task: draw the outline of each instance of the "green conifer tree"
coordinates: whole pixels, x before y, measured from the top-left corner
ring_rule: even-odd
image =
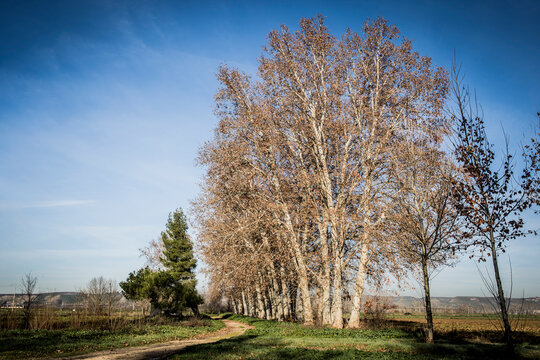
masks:
[[[161,233],[162,239],[164,246],[163,257],[161,261],[164,266],[173,276],[177,280],[181,281],[194,280],[195,276],[194,271],[196,267],[196,261],[193,255],[193,245],[187,233],[188,227],[186,217],[181,209],[178,209],[174,212],[169,214],[168,220],[166,226],[166,230]]]
[[[194,314],[198,316],[198,305],[203,303],[203,298],[196,292],[196,281],[194,272],[196,267],[196,260],[193,254],[193,245],[187,232],[188,228],[187,219],[182,210],[180,208],[169,214],[165,230],[161,234],[164,247],[163,256],[161,260],[167,274],[169,286],[169,303],[172,308],[168,311],[175,311],[179,314],[185,306],[191,308]]]
[[[198,305],[203,303],[203,299],[196,290],[196,281],[194,272],[196,267],[196,260],[193,253],[193,245],[187,232],[188,228],[186,216],[180,208],[169,214],[166,230],[161,233],[161,240],[163,244],[163,250],[160,261],[164,269],[160,270],[152,270],[148,267],[141,269],[137,272],[130,273],[128,279],[120,284],[126,296],[132,300],[149,299],[154,307],[162,310],[165,314],[180,316],[185,308],[190,308],[195,316],[199,316]]]

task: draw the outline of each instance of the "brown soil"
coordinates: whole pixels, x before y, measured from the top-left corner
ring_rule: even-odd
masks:
[[[223,319],[226,327],[216,332],[199,335],[191,339],[171,341],[169,342],[128,348],[124,348],[98,352],[70,357],[56,358],[62,360],[76,360],[83,359],[106,360],[132,360],[155,359],[161,359],[176,353],[189,346],[211,343],[241,335],[248,329],[252,329],[254,327],[235,321]]]

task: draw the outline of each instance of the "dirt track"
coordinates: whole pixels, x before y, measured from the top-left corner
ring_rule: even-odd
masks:
[[[185,340],[179,340],[145,346],[131,347],[98,352],[70,357],[56,358],[54,359],[69,360],[87,359],[102,360],[132,360],[155,359],[161,359],[176,353],[189,346],[212,343],[221,340],[241,335],[248,329],[254,328],[239,322],[223,319],[226,327],[216,332],[207,334],[200,335],[194,338]]]

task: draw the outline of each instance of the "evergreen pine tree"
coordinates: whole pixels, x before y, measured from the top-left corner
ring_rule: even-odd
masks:
[[[195,276],[194,271],[196,267],[196,261],[193,255],[193,245],[187,233],[188,227],[186,217],[181,209],[178,209],[174,212],[169,214],[168,220],[166,226],[166,230],[161,233],[164,249],[163,254],[162,263],[175,279],[181,281],[194,280]]]
[[[163,245],[163,250],[160,261],[165,269],[159,270],[152,270],[147,267],[136,272],[131,273],[126,281],[120,284],[127,297],[136,300],[148,298],[153,306],[161,310],[166,314],[180,316],[186,307],[191,309],[195,316],[199,316],[198,305],[203,303],[203,298],[196,292],[196,281],[194,271],[196,267],[196,260],[193,253],[193,245],[187,233],[188,228],[186,216],[180,208],[169,215],[165,230],[160,234]]]
[[[164,279],[167,278],[169,284],[169,296],[167,296],[171,309],[167,310],[180,313],[184,307],[188,307],[192,309],[193,313],[197,316],[199,316],[198,307],[203,301],[202,297],[196,291],[196,281],[194,271],[196,267],[196,260],[193,254],[193,245],[187,233],[188,228],[187,219],[182,210],[180,208],[169,215],[165,230],[161,234],[164,247],[163,254],[161,261],[165,269],[166,277],[164,273],[160,278]]]

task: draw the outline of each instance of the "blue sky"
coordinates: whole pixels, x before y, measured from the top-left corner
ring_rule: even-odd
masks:
[[[119,281],[144,263],[137,250],[161,233],[169,212],[178,207],[188,210],[190,201],[196,197],[202,172],[194,163],[198,147],[211,138],[218,119],[213,115],[213,99],[217,86],[214,73],[223,62],[254,74],[267,33],[283,24],[295,29],[300,18],[323,14],[331,31],[338,36],[348,27],[359,32],[365,18],[381,15],[396,25],[421,54],[431,56],[435,64],[449,67],[455,50],[463,67],[467,83],[475,88],[484,111],[489,134],[499,150],[503,147],[501,125],[516,145],[529,133],[540,107],[539,45],[540,41],[540,4],[536,1],[448,1],[444,2],[324,1],[286,2],[222,1],[1,1],[0,12],[0,293],[11,292],[25,272],[38,275],[40,291],[65,291],[81,289],[91,277],[102,275]],[[536,237],[514,241],[509,248],[513,266],[514,290],[529,296],[540,296],[540,245]],[[465,259],[455,268],[442,271],[433,282],[433,296],[482,295],[480,279],[473,261]],[[540,228],[537,217],[529,216],[529,222]]]

